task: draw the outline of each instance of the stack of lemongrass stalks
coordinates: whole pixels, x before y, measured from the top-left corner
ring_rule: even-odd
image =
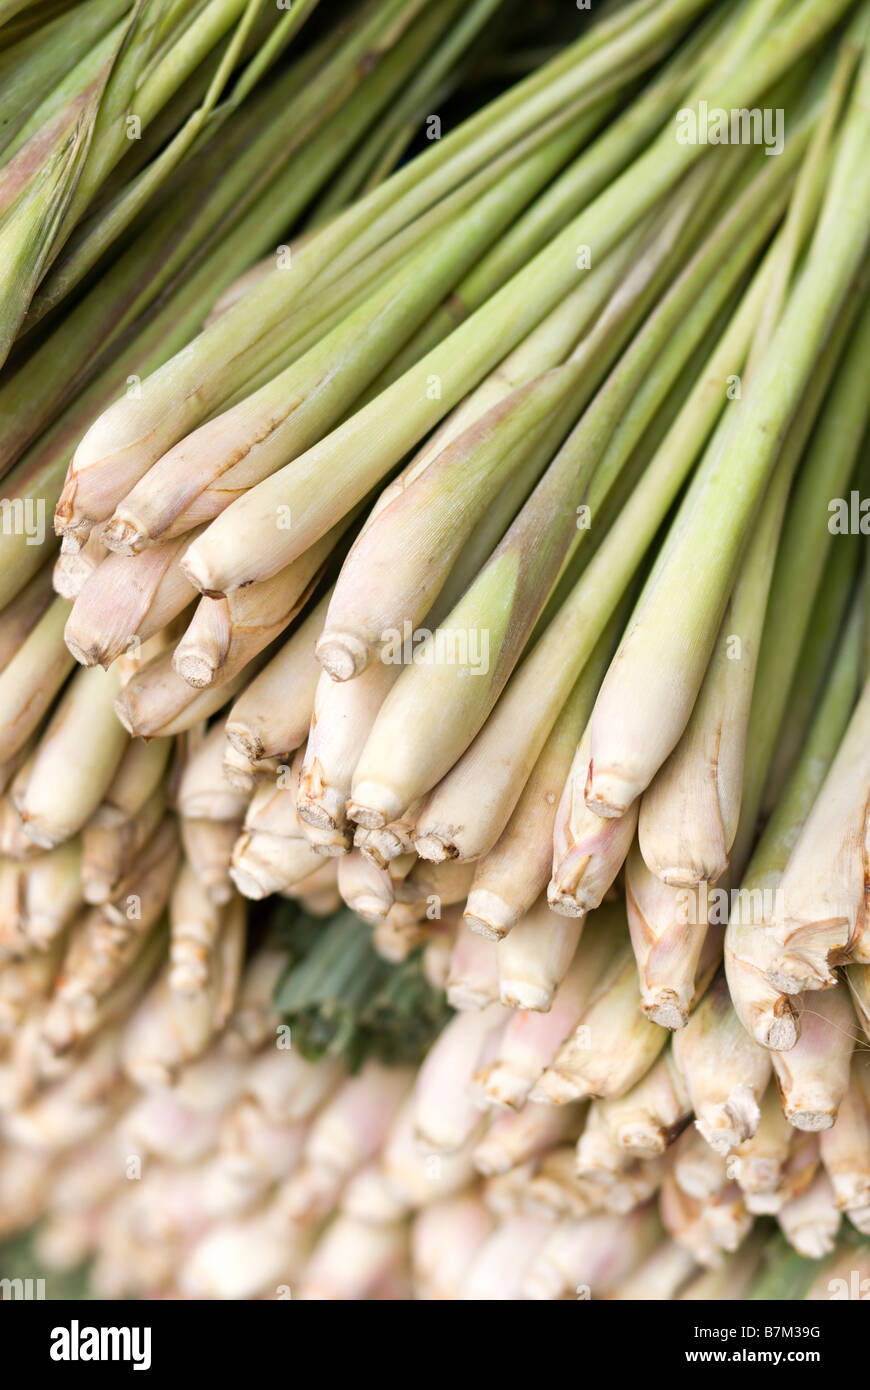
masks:
[[[852,1072],[851,1119],[828,1134],[787,1134],[771,1084],[764,1089],[763,1118],[755,1137],[727,1156],[687,1123],[692,1104],[712,1125],[723,1110],[719,1060],[708,1033],[667,1054],[623,1098],[552,1106],[527,1098],[549,1043],[518,1023],[548,1016],[513,1014],[498,1004],[455,1014],[417,1070],[369,1059],[350,1077],[336,1056],[307,1061],[270,1002],[285,954],[267,943],[253,952],[224,1029],[203,1054],[162,1076],[151,1066],[159,1036],[172,1048],[174,1028],[157,994],[33,1094],[4,1104],[0,1164],[0,1231],[5,1239],[35,1222],[39,1267],[62,1272],[89,1262],[90,1288],[102,1297],[508,1300],[742,1298],[767,1278],[773,1216],[790,1247],[803,1257],[832,1257],[796,1296],[817,1296],[841,1267],[866,1270],[870,1246],[841,1228],[836,1201],[860,1173],[868,1186],[870,1070],[864,1057]],[[496,1087],[511,1100],[490,1104]],[[580,960],[572,986],[579,993]]]
[[[137,1276],[139,1207],[120,1196],[104,1287],[262,1295],[289,1263],[310,1297],[565,1297],[587,1283],[616,1296],[675,1296],[700,1266],[705,1297],[752,1282],[767,1214],[802,1255],[831,1254],[842,1223],[870,1232],[870,1112],[860,1036],[870,1037],[868,583],[858,536],[829,525],[836,500],[861,496],[870,413],[870,14],[865,0],[749,0],[737,10],[714,0],[634,0],[607,11],[550,60],[391,173],[425,104],[448,87],[499,5],[372,0],[283,59],[282,48],[310,4],[279,18],[213,0],[209,6],[138,7],[99,87],[102,114],[71,175],[33,223],[34,187],[1,225],[19,266],[5,308],[11,354],[0,386],[11,515],[54,503],[62,553],[20,525],[0,535],[0,853],[3,1043],[0,1132],[17,1153],[77,1107],[84,1126],[114,1127],[130,1109],[213,1071],[246,995],[244,899],[280,894],[321,915],[346,902],[391,963],[416,952],[456,1012],[413,1079],[377,1071],[359,1175],[299,1137],[299,1169],[265,1178],[228,1233],[178,1179],[183,1229],[171,1256]],[[161,1157],[205,1164],[245,1082],[228,1062],[186,1149],[187,1118],[169,1110]],[[695,139],[684,121],[702,110],[783,112],[781,139]],[[117,129],[152,81],[168,108],[141,149],[120,158]],[[407,1215],[446,1197],[444,1250],[476,1233],[465,1270],[441,1271],[437,1207],[417,1220],[413,1282],[407,1283]],[[169,58],[212,10],[216,28],[171,102]],[[246,1267],[248,1240],[266,1261],[247,1284],[208,1285],[207,1269]],[[385,1179],[392,1142],[418,1175],[412,1198]],[[338,1204],[342,1213],[312,1254],[307,1230]],[[583,1263],[600,1230],[606,1277]],[[35,1190],[51,1189],[54,1157],[36,1165]],[[179,242],[179,208],[197,216]]]

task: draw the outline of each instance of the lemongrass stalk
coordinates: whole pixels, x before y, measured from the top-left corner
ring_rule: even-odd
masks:
[[[708,930],[708,905],[705,887],[674,888],[649,871],[636,840],[626,862],[626,901],[630,934],[641,983],[641,1010],[663,1028],[678,1029],[686,1027],[696,994],[696,981]],[[615,822],[619,826],[626,817],[621,817]]]
[[[387,692],[398,674],[398,668],[377,662],[351,683],[337,683],[324,671],[316,688],[311,725],[300,781],[298,812],[302,820],[325,829],[341,830],[347,823],[345,805],[350,792],[353,771],[370,728]]]
[[[854,1057],[848,1090],[840,1105],[835,1124],[820,1134],[820,1150],[822,1162],[832,1184],[837,1207],[845,1211],[870,1207],[870,1111],[864,1089],[858,1077],[860,1062]]]
[[[562,398],[558,383],[571,378],[544,375],[557,366],[616,287],[640,241],[636,232],[595,268],[455,410],[394,483],[383,491],[343,565],[318,647],[318,657],[337,680],[359,673],[374,651],[384,648],[384,634],[422,621],[445,582],[452,565],[490,501],[496,480],[503,486],[523,464],[537,438],[543,454],[536,473],[561,441],[541,432],[547,412]],[[364,579],[366,600],[363,604],[359,588]]]
[[[223,926],[224,909],[213,903],[200,883],[192,866],[184,860],[178,875],[173,883],[169,901],[169,915],[170,929],[169,958],[171,966],[168,983],[171,990],[184,994],[196,992],[204,987],[213,967],[213,954]]]
[[[135,1011],[125,1029],[122,1048],[125,1071],[140,1087],[166,1086],[185,1063],[201,1055],[226,1022],[237,991],[244,953],[245,921],[241,905],[228,911],[217,949],[215,965],[207,987],[194,995],[182,996],[170,990],[166,969]]]
[[[501,1038],[493,1061],[474,1077],[475,1086],[488,1103],[516,1110],[522,1107],[532,1089],[578,1022],[604,963],[613,948],[607,937],[608,927],[597,933],[594,922],[582,946],[556,991],[547,1013],[517,1012],[509,1022]]]
[[[574,1031],[557,1052],[553,1062],[532,1091],[531,1098],[561,1104],[569,1100],[592,1096],[617,1097],[625,1094],[656,1061],[667,1035],[648,1021],[638,1009],[638,984],[636,967],[630,948],[623,946],[617,953],[593,992]]]
[[[830,551],[821,577],[788,696],[787,714],[780,727],[766,780],[760,813],[766,820],[772,814],[798,761],[825,684],[825,678],[834,661],[846,614],[853,593],[860,548],[859,539],[843,538]]]
[[[128,737],[115,718],[113,704],[118,688],[118,679],[101,671],[81,671],[71,681],[47,727],[35,754],[20,812],[27,834],[37,843],[50,848],[70,838],[87,822],[99,805],[115,774],[126,747]]]
[[[464,1194],[439,1201],[415,1214],[411,1234],[414,1280],[417,1297],[427,1301],[459,1301],[462,1285],[472,1261],[493,1230],[493,1218],[477,1194]]]
[[[338,888],[343,901],[366,922],[377,924],[384,920],[395,902],[393,882],[387,872],[378,868],[357,851],[353,850],[340,859],[338,867]]]
[[[497,946],[501,1002],[509,1007],[545,1012],[550,1008],[557,988],[566,975],[574,955],[583,925],[580,920],[565,922],[551,913],[543,894],[518,921],[508,936],[500,939]]]
[[[626,1154],[644,1158],[662,1155],[691,1119],[691,1106],[684,1082],[676,1066],[670,1048],[666,1050],[646,1074],[621,1098],[598,1102],[597,1115],[613,1143]]]
[[[84,546],[71,548],[61,545],[61,551],[55,563],[53,573],[53,585],[56,593],[71,602],[76,599],[87,581],[108,553],[100,538],[100,528],[94,528]]]
[[[304,742],[309,730],[315,692],[320,669],[314,657],[314,643],[322,627],[329,599],[327,594],[298,625],[278,652],[249,684],[232,706],[227,721],[226,730],[228,741],[251,761],[292,752]]]
[[[506,1020],[506,1011],[499,1005],[493,1004],[480,1011],[467,1011],[454,1016],[429,1051],[418,1072],[414,1088],[414,1124],[419,1140],[436,1153],[453,1153],[471,1140],[482,1124],[482,1113],[474,1101],[471,1084],[473,1074],[495,1046]]]
[[[589,717],[600,682],[618,635],[621,613],[617,614],[603,634],[559,712],[557,688],[554,698],[538,699],[535,721],[529,719],[528,691],[521,678],[510,683],[476,739],[431,793],[418,815],[414,841],[419,855],[432,859],[446,858],[475,859],[491,850],[507,824],[552,731],[566,721],[577,736]]]
[[[75,663],[63,644],[62,634],[70,606],[59,597],[51,603],[0,674],[0,757],[6,762],[22,749],[39,724]]]
[[[282,892],[308,876],[323,860],[304,836],[290,838],[259,831],[243,831],[234,844],[228,873],[239,892],[248,898],[259,899],[276,892]]]
[[[651,315],[579,423],[476,582],[435,636],[449,648],[467,634],[484,628],[496,653],[488,673],[474,681],[459,679],[455,665],[421,666],[405,672],[383,707],[355,775],[354,803],[360,803],[364,816],[395,815],[403,798],[424,791],[444,773],[481,725],[505,683],[560,571],[582,538],[574,513],[577,498],[588,498],[593,515],[660,400],[685,358],[681,354],[688,341],[679,336],[664,353],[661,335],[675,313],[684,321],[689,310],[695,331],[700,333],[728,276],[715,273],[721,229],[716,231]],[[518,700],[521,687],[540,689],[542,667],[547,666],[546,686],[557,708],[565,700],[583,661],[567,661],[557,617],[523,668],[512,696]],[[445,732],[421,754],[418,731],[421,718],[429,724],[429,701],[443,711],[448,700],[455,717],[437,727]],[[641,401],[631,413],[630,428],[620,430],[619,449],[601,461],[601,482],[596,472],[587,490],[588,474],[605,452],[612,429],[637,391]],[[389,785],[381,786],[378,777],[379,733],[385,741],[389,730],[391,773]],[[739,202],[734,216],[740,222],[761,195],[757,182]],[[414,742],[414,766],[406,772],[403,763],[411,761],[405,745]],[[639,384],[653,366],[650,390],[638,390]],[[554,509],[563,519],[556,529],[550,522]],[[546,526],[547,546],[540,545],[540,533]],[[709,282],[699,298],[700,282]],[[737,271],[732,262],[726,270],[732,275]],[[749,243],[741,242],[743,256]]]
[[[183,819],[180,826],[182,844],[186,855],[210,899],[219,905],[227,902],[235,891],[230,875],[230,866],[233,849],[242,827],[231,822]]]
[[[702,1202],[708,1201],[722,1190],[728,1182],[725,1157],[714,1152],[696,1129],[688,1128],[676,1141],[672,1160],[674,1180],[684,1192]]]
[[[865,846],[867,807],[866,787],[870,773],[866,751],[870,713],[870,683],[864,689],[837,752],[786,865],[781,884],[781,905],[774,928],[773,957],[765,976],[776,987],[791,993],[828,987],[836,982],[831,963],[846,958],[862,963],[870,962],[870,949],[865,921]]]
[[[812,1183],[820,1165],[820,1152],[819,1139],[817,1133],[802,1133],[789,1125],[791,1141],[785,1161],[782,1165],[777,1184],[773,1188],[761,1191],[747,1192],[746,1199],[748,1210],[758,1214],[776,1214],[788,1202],[802,1195]]]
[[[794,1132],[783,1112],[775,1082],[771,1082],[761,1100],[761,1116],[755,1134],[732,1149],[728,1156],[728,1177],[737,1182],[748,1198],[757,1194],[776,1193],[782,1185],[784,1168],[788,1158],[791,1140]]]
[[[698,1005],[685,1028],[675,1034],[672,1045],[674,1061],[685,1085],[694,1110],[696,1127],[713,1150],[723,1154],[755,1133],[761,1118],[760,1104],[770,1077],[770,1055],[745,1033],[732,1007],[724,977],[720,976]]]
[[[834,1125],[840,1103],[848,1092],[850,1063],[856,1040],[855,1019],[847,988],[841,981],[832,988],[821,991],[811,991],[800,999],[800,1038],[786,1053],[773,1051],[771,1055],[786,1117],[798,1129],[812,1131],[828,1129]]]
[[[590,750],[590,735],[588,725],[579,741],[564,785],[554,821],[551,876],[547,891],[548,901],[553,911],[565,916],[581,916],[598,905],[614,881],[633,841],[637,822],[638,807],[634,803],[622,817],[606,821],[589,811],[585,803],[585,788],[588,777]]]
[[[592,808],[608,815],[619,814],[647,785],[679,739],[687,723],[703,677],[749,517],[766,484],[788,422],[863,255],[870,187],[861,182],[858,151],[865,138],[863,94],[869,76],[863,65],[842,131],[818,226],[801,275],[762,363],[734,412],[733,425],[722,448],[716,478],[697,499],[690,518],[675,528],[656,572],[656,581],[648,590],[602,688],[592,723],[592,774],[586,796]],[[673,670],[679,647],[681,679],[677,692],[663,674]],[[706,581],[687,590],[683,579],[687,572],[703,574]],[[651,670],[648,646],[655,645],[655,671]],[[635,696],[639,687],[646,691],[642,710]],[[667,626],[669,647],[662,647],[661,632]],[[720,491],[729,493],[727,509],[721,505]],[[690,670],[686,665],[685,651],[694,652]]]
[[[542,439],[539,446],[526,455],[525,460],[505,481],[473,528],[446,575],[435,602],[425,615],[428,627],[437,626],[441,618],[452,609],[457,600],[472,581],[506,531],[540,475],[541,469],[552,451],[548,439]],[[475,392],[471,393],[426,446],[436,455],[442,445],[447,448],[454,431],[462,432],[462,424],[473,419],[490,398],[499,394],[499,368]],[[363,648],[325,634],[317,644],[317,654],[337,680],[352,674],[367,657]],[[410,619],[403,618],[399,629],[380,629],[389,635],[381,653],[382,659],[389,661],[413,659],[414,649],[426,632],[415,634],[409,627]],[[389,487],[381,495],[363,530],[379,516],[381,507],[388,502],[392,491]],[[555,423],[550,428],[553,439],[560,426]],[[351,654],[351,663],[346,662],[345,653]],[[347,561],[339,579],[345,575]],[[416,465],[413,459],[409,469]]]
[[[166,738],[189,729],[221,708],[235,696],[258,667],[254,661],[254,671],[246,669],[201,691],[194,688],[174,670],[172,648],[165,648],[140,664],[125,682],[115,703],[116,716],[131,736],[147,738]]]
[[[79,841],[72,840],[45,854],[40,854],[28,862],[19,886],[19,898],[21,923],[27,942],[41,951],[49,950],[78,912],[82,904],[82,893],[80,876],[82,852]]]
[[[600,635],[602,620],[611,611],[678,488],[721,408],[723,381],[740,367],[765,296],[770,267],[769,258],[751,285],[731,323],[679,415],[602,546],[575,587],[559,627],[564,646],[577,651],[579,660],[589,653],[593,640]],[[602,819],[587,813],[591,831],[606,832],[608,827],[595,824]],[[596,624],[589,620],[597,607],[602,616]]]
[[[85,900],[92,904],[100,904],[109,900],[118,884],[129,874],[136,857],[155,831],[164,811],[165,795],[159,788],[144,805],[134,818],[118,826],[102,827],[86,824],[82,832],[82,888]]]
[[[32,631],[52,602],[52,569],[50,565],[44,565],[18,595],[15,604],[8,606],[0,612],[0,673],[4,670],[24,643],[28,634]]]
[[[431,203],[516,141],[519,136],[566,102],[575,91],[586,89],[593,74],[612,70],[631,53],[641,51],[649,31],[642,22],[632,30],[627,48],[614,44],[603,47],[603,64],[593,52],[584,64],[571,50],[549,67],[492,104],[460,130],[448,136],[309,241],[300,253],[291,285],[279,275],[270,276],[205,331],[180,380],[176,369],[173,396],[191,401],[201,393],[196,384],[203,383],[202,367],[210,357],[216,365],[229,343],[237,350],[266,332],[284,317],[291,303],[329,266],[335,277]],[[165,377],[152,379],[137,409],[115,410],[113,421],[103,417],[100,440],[92,439],[78,461],[83,466],[87,457],[102,456],[152,434],[149,418],[158,407],[155,423],[164,413]],[[186,418],[165,421],[159,438],[151,437],[139,473],[196,423],[223,389],[226,371],[209,370],[210,385],[195,410],[188,409]],[[667,33],[683,6],[689,13],[695,5],[688,0],[674,0],[660,17],[661,29]],[[625,227],[620,227],[609,241],[613,245]],[[647,206],[651,206],[659,189],[652,191]],[[343,265],[335,250],[346,253]],[[603,41],[600,29],[595,42]]]
[[[93,928],[94,948],[109,957],[124,951],[130,938],[140,937],[157,921],[167,902],[179,856],[177,832],[173,821],[167,815],[127,873],[112,888],[112,895],[99,905],[100,915]]]
[[[86,666],[100,664],[106,668],[133,644],[144,641],[157,633],[193,603],[198,595],[182,572],[179,564],[182,542],[169,542],[132,558],[107,554],[85,581],[77,595],[64,632],[66,644],[79,663]],[[93,531],[79,557],[85,554],[92,544]]]
[[[218,720],[209,729],[199,748],[194,751],[183,768],[174,799],[176,809],[182,817],[194,819],[201,818],[222,821],[239,822],[245,815],[250,799],[229,787],[223,775],[223,756],[226,737],[226,726],[223,720]]]
[[[126,1016],[144,992],[165,950],[165,936],[161,933],[153,933],[142,942],[138,942],[130,960],[118,961],[118,968],[112,971],[100,970],[98,957],[95,970],[88,971],[90,961],[86,955],[76,960],[74,950],[68,952],[63,965],[71,974],[64,976],[64,985],[73,986],[68,991],[62,986],[51,1001],[42,1024],[42,1042],[53,1057],[68,1054],[109,1023]]]
[[[501,940],[531,908],[546,886],[553,855],[553,836],[558,833],[559,813],[557,798],[569,770],[577,739],[577,700],[583,692],[584,683],[581,675],[544,745],[505,827],[493,847],[480,857],[466,907],[466,916],[474,930]]]
[[[498,970],[494,944],[481,939],[466,926],[460,925],[452,950],[446,986],[447,1001],[455,1010],[478,1009],[499,1000]]]
[[[197,690],[231,679],[281,633],[301,610],[317,582],[320,571],[346,528],[349,518],[342,521],[296,561],[270,579],[223,598],[202,597],[184,635],[174,651],[173,664],[178,674]]]
[[[322,860],[305,836],[296,812],[296,799],[302,758],[296,754],[287,779],[276,786],[265,780],[253,797],[246,814],[245,828],[233,847],[230,875],[238,888],[245,896],[259,898],[283,889],[303,879],[320,866]]]
[[[518,1111],[505,1112],[495,1117],[484,1136],[476,1145],[474,1151],[474,1166],[485,1176],[506,1172],[519,1164],[539,1157],[557,1143],[575,1136],[584,1108],[576,1106],[558,1107],[536,1104],[528,1100]]]
[[[781,893],[783,875],[796,840],[808,817],[845,731],[858,689],[860,652],[860,618],[855,610],[842,637],[837,656],[800,759],[765,830],[742,882],[738,904],[731,909],[724,950],[725,969],[735,1009],[745,1029],[761,1044],[784,1052],[794,1045],[798,1036],[798,1017],[786,994],[767,980],[766,971],[773,955],[772,931],[777,892]]]
[[[818,1259],[833,1252],[841,1218],[835,1204],[833,1188],[826,1174],[821,1170],[811,1185],[803,1195],[785,1204],[776,1216],[784,1234],[794,1249],[807,1258]]]
[[[739,822],[750,709],[768,592],[791,476],[800,454],[805,430],[792,430],[763,500],[762,515],[751,536],[697,700],[681,739],[642,796],[638,826],[639,846],[647,869],[668,885],[689,890],[703,883],[715,883],[725,872]]]

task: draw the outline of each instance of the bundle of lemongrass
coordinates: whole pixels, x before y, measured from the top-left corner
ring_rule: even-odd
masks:
[[[224,1030],[198,1058],[176,1065],[169,1085],[153,1071],[159,1041],[173,1047],[172,1025],[159,991],[31,1094],[10,1100],[10,1067],[3,1067],[3,1140],[0,1146],[0,1234],[5,1240],[36,1222],[33,1257],[51,1292],[56,1280],[83,1269],[92,1292],[101,1297],[515,1300],[786,1297],[831,1297],[834,1278],[848,1289],[870,1272],[870,1248],[854,1210],[852,1234],[841,1228],[837,1202],[870,1180],[867,1109],[870,1065],[853,1066],[849,1121],[824,1134],[789,1133],[771,1084],[765,1091],[762,1122],[755,1136],[727,1154],[687,1123],[693,1103],[708,1119],[723,1111],[723,1090],[707,1033],[668,1053],[622,1098],[553,1106],[527,1098],[547,1052],[548,1015],[513,1014],[498,1003],[455,1014],[418,1070],[370,1059],[351,1077],[336,1056],[307,1061],[270,1002],[285,952],[266,942],[252,954]],[[786,1244],[803,1259],[790,1261],[773,1237],[775,1221]],[[21,1276],[11,1246],[2,1273]],[[570,977],[575,997],[581,990],[579,957]],[[16,1045],[19,1082],[25,1053]]]
[[[870,401],[870,9],[866,0],[639,0],[606,9],[547,61],[452,129],[430,114],[486,48],[500,0],[374,0],[294,37],[313,4],[119,4],[90,0],[77,7],[81,65],[60,74],[64,19],[38,44],[26,26],[0,54],[33,106],[24,124],[0,125],[0,226],[10,268],[0,323],[10,355],[0,382],[7,484],[0,552],[0,803],[2,1135],[26,1149],[29,1111],[80,1109],[108,1130],[136,1087],[165,1091],[221,1053],[246,982],[244,898],[283,894],[318,915],[345,903],[369,924],[380,955],[400,963],[422,946],[425,972],[458,1011],[423,1064],[395,1142],[463,1172],[504,1175],[495,1194],[418,1218],[424,1268],[475,1230],[474,1274],[414,1278],[460,1297],[567,1296],[598,1226],[632,1253],[611,1287],[679,1290],[699,1265],[708,1291],[750,1286],[762,1248],[753,1217],[770,1214],[802,1255],[833,1252],[841,1217],[870,1232],[870,1107],[858,1040],[870,1034],[868,569],[859,543]],[[352,1224],[388,1211],[389,1236],[329,1235],[304,1284],[330,1297],[375,1297],[405,1265],[407,1201],[368,1173],[345,1208]],[[308,1158],[288,1200],[293,1222],[330,1210],[343,1189]],[[574,1225],[552,1258],[570,1283],[519,1282],[547,1236],[542,1209]],[[280,1173],[258,1189],[249,1218],[261,1240]],[[171,1257],[153,1287],[202,1288]],[[28,522],[53,505],[62,551]],[[396,169],[421,122],[432,139]],[[208,1144],[230,1105],[219,1085]],[[34,1190],[50,1192],[54,1159],[44,1160]],[[352,971],[338,931],[336,971]]]

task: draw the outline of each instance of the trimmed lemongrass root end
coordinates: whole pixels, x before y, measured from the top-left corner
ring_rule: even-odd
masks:
[[[379,830],[392,821],[398,820],[405,808],[401,804],[397,796],[388,788],[372,782],[365,782],[355,787],[352,797],[347,802],[347,816],[354,822],[372,830]]]
[[[471,890],[466,901],[464,920],[471,930],[488,939],[496,941],[503,939],[517,922],[517,916],[511,905],[497,895],[487,890]]]
[[[315,644],[315,654],[320,664],[334,681],[344,682],[359,676],[366,668],[370,659],[370,652],[366,643],[349,633],[337,633],[325,631]]]

